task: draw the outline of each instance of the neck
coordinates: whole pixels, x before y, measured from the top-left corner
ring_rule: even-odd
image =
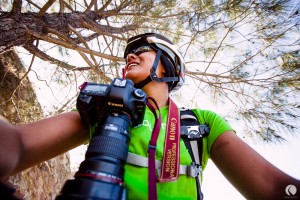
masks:
[[[150,97],[151,97],[155,99],[156,103],[157,103],[159,108],[160,108],[164,107],[168,105],[169,94],[168,89],[168,85],[165,83],[159,83],[152,81],[152,82],[146,85],[143,89],[149,98]]]

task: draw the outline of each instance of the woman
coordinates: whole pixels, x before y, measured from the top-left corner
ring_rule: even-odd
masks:
[[[238,138],[232,129],[228,126],[223,124],[227,122],[219,122],[218,126],[223,127],[221,132],[214,130],[214,124],[209,124],[211,131],[208,137],[208,141],[207,152],[216,165],[225,176],[236,188],[240,192],[248,199],[282,199],[285,194],[285,189],[287,185],[292,184],[299,186],[299,182],[285,174],[265,160],[246,144]],[[125,56],[127,60],[126,71],[125,77],[132,80],[137,84],[145,83],[145,80],[149,80],[149,71],[156,66],[155,61],[159,47],[169,47],[166,49],[160,48],[163,51],[162,56],[168,57],[173,62],[173,73],[165,72],[171,70],[166,67],[172,68],[172,65],[163,57],[157,67],[157,77],[162,79],[150,82],[142,87],[149,97],[153,97],[160,108],[168,106],[169,91],[181,85],[184,77],[182,62],[180,55],[168,39],[156,34],[146,34],[140,35],[130,39],[125,52]],[[135,49],[140,45],[147,45],[148,42],[152,48],[148,51],[136,54],[130,53],[130,49]],[[170,76],[172,73],[178,77],[177,83],[172,81],[169,85],[165,83],[162,77]],[[219,117],[213,114],[202,115],[208,118],[212,117],[218,119]],[[169,52],[173,52],[178,57],[173,59]],[[198,120],[202,117],[199,110],[197,114]],[[187,185],[181,192],[187,191]],[[205,159],[203,163],[205,168]],[[206,123],[208,119],[204,119]],[[166,194],[170,196],[172,194]]]
[[[213,112],[196,109],[194,111],[200,123],[208,123],[211,131],[204,140],[203,157],[202,164],[204,168],[209,156],[229,181],[248,199],[284,199],[286,186],[292,184],[300,190],[300,182],[284,173],[269,163],[235,135],[234,130],[220,117]],[[153,98],[150,102],[161,114],[162,125],[158,136],[156,148],[156,159],[161,160],[165,159],[164,150],[165,136],[168,126],[169,108],[173,101],[169,97],[169,92],[178,89],[184,82],[184,63],[183,59],[172,43],[166,38],[158,34],[149,33],[136,36],[129,40],[124,56],[126,60],[124,75],[126,79],[131,79],[137,87],[141,88],[146,92],[147,96]],[[79,113],[73,111],[30,124],[14,127],[5,122],[1,121],[1,129],[6,131],[1,131],[0,146],[1,150],[0,164],[1,178],[22,170],[58,155],[86,142],[88,138],[88,128],[82,124]],[[137,164],[126,163],[125,182],[129,199],[147,199],[149,194],[150,199],[157,189],[158,199],[196,199],[200,197],[198,193],[195,179],[187,176],[177,174],[170,179],[160,176],[159,183],[153,183],[157,187],[148,190],[148,182],[149,172],[148,168]],[[148,157],[149,143],[153,134],[155,123],[159,117],[158,112],[154,113],[147,106],[143,126],[131,127],[131,141],[129,147],[130,152],[137,156]],[[192,161],[183,142],[180,138],[176,151],[180,152],[180,165],[189,165]],[[14,148],[7,145],[9,141],[14,141]],[[8,132],[13,133],[9,139],[6,138]],[[173,167],[178,167],[176,161]],[[8,151],[3,146],[8,146]]]

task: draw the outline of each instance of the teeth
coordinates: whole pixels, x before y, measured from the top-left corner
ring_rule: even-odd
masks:
[[[139,64],[133,63],[131,64],[127,67],[136,66]]]

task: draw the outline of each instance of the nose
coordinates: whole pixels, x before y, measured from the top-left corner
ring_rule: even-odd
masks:
[[[134,53],[129,53],[126,58],[126,59],[127,64],[129,62],[137,57]]]

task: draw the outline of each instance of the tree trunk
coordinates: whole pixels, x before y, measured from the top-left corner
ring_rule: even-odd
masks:
[[[10,121],[13,124],[27,123],[41,119],[43,116],[40,104],[37,102],[35,93],[29,80],[26,76],[26,70],[17,55],[14,51],[8,51],[0,55],[0,114]],[[69,155],[66,153],[50,160],[44,162],[38,165],[24,171],[14,176],[9,177],[8,181],[17,189],[17,195],[29,200],[49,200],[54,199],[61,189],[65,181],[70,178],[71,174]]]

